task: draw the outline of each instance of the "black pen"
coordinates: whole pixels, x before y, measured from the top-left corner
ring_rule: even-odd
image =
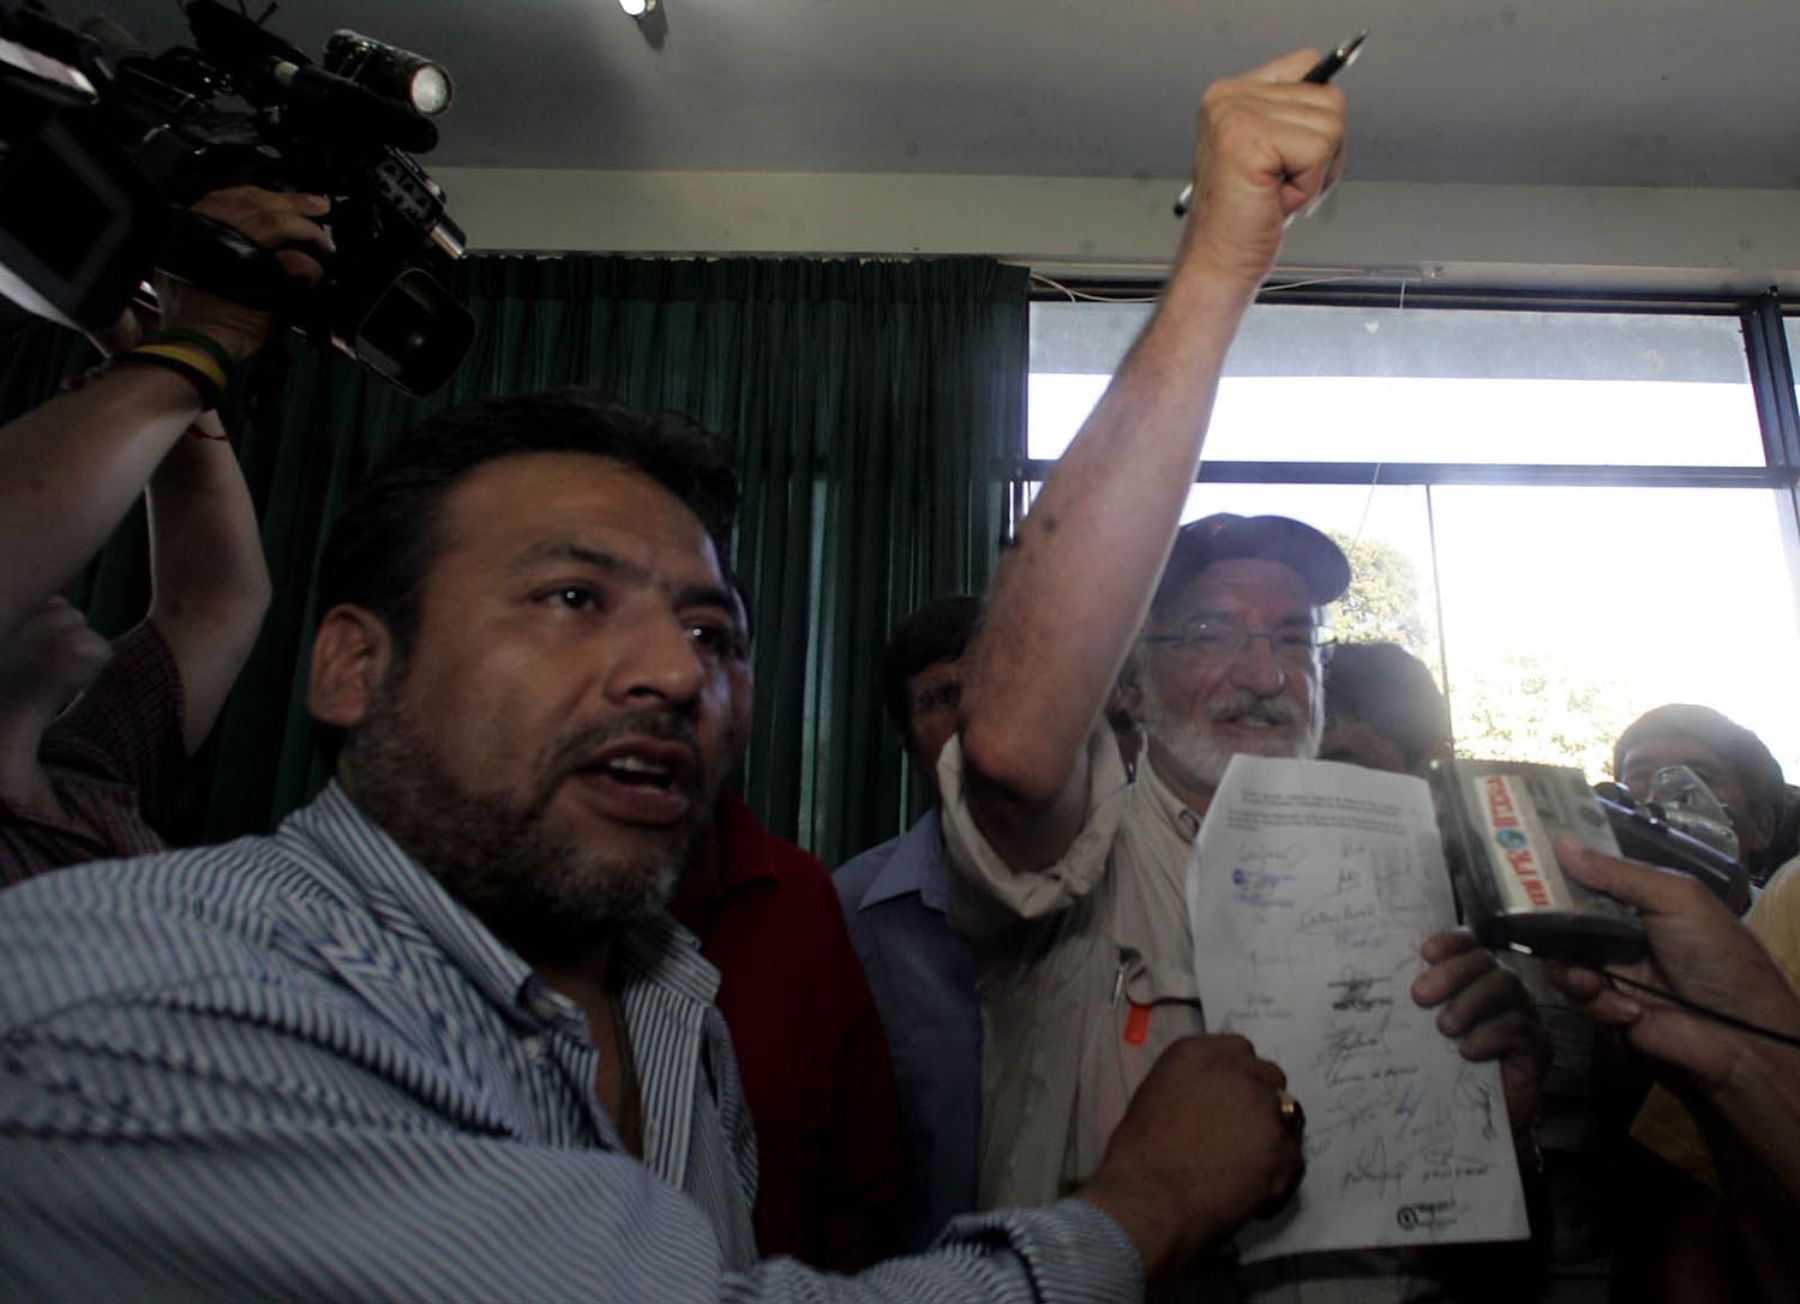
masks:
[[[1324,56],[1301,78],[1301,82],[1323,85],[1354,61],[1368,36],[1368,31],[1363,29]],[[1182,191],[1174,205],[1174,215],[1179,218],[1185,216],[1192,201],[1194,187],[1191,181]]]

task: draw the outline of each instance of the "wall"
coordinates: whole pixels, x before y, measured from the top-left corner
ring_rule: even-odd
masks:
[[[1172,251],[1177,228],[1169,209],[1179,181],[913,175],[611,172],[445,168],[437,171],[473,249],[525,251],[580,250],[639,253],[892,254],[992,253],[1053,274],[1155,275]],[[1348,274],[1459,285],[1756,292],[1776,284],[1800,298],[1800,191],[1441,185],[1349,181],[1312,218],[1295,224],[1284,249],[1282,271],[1293,276]]]

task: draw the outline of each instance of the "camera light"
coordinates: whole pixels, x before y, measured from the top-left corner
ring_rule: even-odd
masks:
[[[378,94],[405,103],[421,116],[431,117],[445,112],[453,98],[453,86],[447,70],[434,60],[343,28],[333,33],[325,46],[325,67],[330,72],[349,79]]]
[[[417,68],[412,74],[408,88],[408,98],[414,109],[424,116],[435,116],[445,111],[449,106],[452,94],[451,83],[445,70],[440,65],[426,64]]]
[[[655,8],[657,0],[619,0],[620,7],[625,14],[635,19],[640,18]]]

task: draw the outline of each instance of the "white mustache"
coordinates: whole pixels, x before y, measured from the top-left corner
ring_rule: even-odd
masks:
[[[1208,705],[1207,717],[1211,723],[1220,723],[1248,715],[1259,715],[1289,729],[1299,730],[1305,724],[1300,711],[1293,703],[1279,699],[1262,697],[1246,692],[1241,692],[1228,699]]]

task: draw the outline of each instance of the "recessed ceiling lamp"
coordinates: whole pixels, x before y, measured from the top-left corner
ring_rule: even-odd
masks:
[[[619,0],[620,7],[626,15],[634,18],[640,18],[657,7],[657,0]]]

